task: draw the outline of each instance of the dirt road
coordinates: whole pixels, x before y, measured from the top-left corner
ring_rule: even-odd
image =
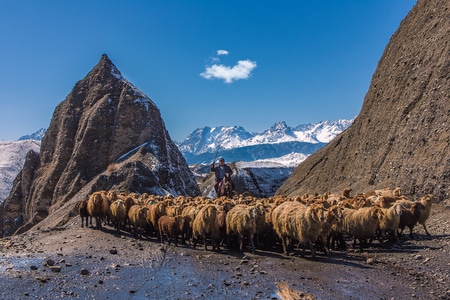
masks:
[[[415,238],[411,240],[407,234],[401,237],[403,247],[381,248],[377,241],[363,253],[353,248],[343,252],[332,251],[328,257],[320,254],[314,259],[309,256],[302,258],[296,253],[285,257],[280,251],[258,251],[254,254],[225,251],[218,253],[204,250],[200,244],[195,250],[190,246],[161,245],[155,238],[134,239],[128,232],[117,233],[110,227],[105,227],[101,230],[80,227],[80,220],[75,218],[63,228],[35,229],[22,235],[0,239],[0,299],[7,299],[250,299],[450,299],[450,208],[443,204],[435,204],[427,226],[433,237],[427,237],[421,225],[415,228]]]

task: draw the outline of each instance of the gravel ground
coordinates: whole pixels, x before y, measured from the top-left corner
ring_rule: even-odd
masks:
[[[433,204],[432,214],[427,222],[427,227],[432,236],[427,236],[421,225],[416,226],[414,240],[405,235],[401,237],[403,247],[382,247],[376,242],[363,252],[351,248],[345,252],[333,251],[329,256],[317,255],[315,259],[308,256],[301,258],[297,252],[285,257],[278,248],[270,251],[257,250],[255,254],[230,251],[215,252],[203,250],[203,246],[199,244],[195,250],[189,246],[162,245],[154,238],[135,239],[127,232],[117,233],[108,225],[101,230],[80,227],[80,220],[75,218],[63,228],[34,229],[24,234],[0,240],[0,299],[68,299],[72,298],[89,299],[450,299],[450,205]]]

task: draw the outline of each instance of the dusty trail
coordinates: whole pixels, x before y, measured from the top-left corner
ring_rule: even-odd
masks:
[[[162,245],[153,238],[134,239],[126,231],[119,235],[110,227],[105,227],[101,230],[80,227],[80,220],[76,217],[64,228],[31,231],[21,235],[0,240],[0,299],[7,299],[178,299],[289,299],[288,294],[297,296],[292,298],[339,299],[450,299],[450,236],[448,232],[450,225],[450,208],[442,204],[435,204],[426,226],[434,236],[428,237],[420,225],[415,228],[415,240],[403,235],[403,248],[381,249],[376,241],[371,248],[363,252],[351,249],[346,252],[332,252],[328,258],[319,254],[315,260],[309,257],[301,258],[295,253],[289,256],[283,256],[280,251],[258,251],[254,254],[224,251],[217,253],[203,250],[202,244],[195,249],[189,246],[178,247]]]

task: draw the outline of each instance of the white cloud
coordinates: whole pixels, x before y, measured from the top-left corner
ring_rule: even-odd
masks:
[[[214,78],[223,79],[227,83],[231,83],[235,80],[243,79],[247,79],[250,75],[253,69],[257,66],[256,62],[246,59],[248,60],[242,60],[238,61],[236,65],[232,67],[227,66],[223,65],[219,65],[215,64],[206,68],[204,72],[199,75],[205,78],[210,79]]]
[[[230,53],[226,50],[217,50],[217,55],[227,55]]]

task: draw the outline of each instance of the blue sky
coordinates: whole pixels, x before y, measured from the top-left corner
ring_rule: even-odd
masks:
[[[57,105],[65,99],[77,81],[85,77],[105,53],[127,79],[153,100],[159,109],[172,139],[182,142],[193,130],[203,126],[242,126],[249,132],[260,132],[283,120],[290,126],[327,120],[350,119],[358,114],[378,62],[391,36],[416,2],[415,0],[277,1],[215,1],[211,0],[105,1],[84,0],[70,1],[0,1],[0,100],[2,113],[0,120],[0,140],[13,140],[42,128],[47,128]]]

